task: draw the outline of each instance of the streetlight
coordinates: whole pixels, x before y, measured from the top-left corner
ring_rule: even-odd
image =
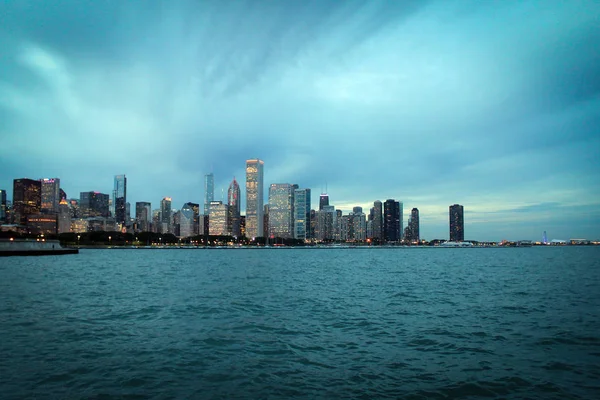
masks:
[[[108,237],[109,241],[109,247],[111,244],[111,236]]]
[[[78,248],[80,245],[80,236],[78,233],[77,237],[78,241]]]

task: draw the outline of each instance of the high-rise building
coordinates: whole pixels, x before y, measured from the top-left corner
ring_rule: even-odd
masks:
[[[383,240],[383,216],[382,211],[383,213],[382,201],[376,200],[373,207],[372,212],[372,238],[378,240]]]
[[[420,241],[419,222],[419,211],[416,207],[411,210],[411,214],[409,218],[408,224],[405,230],[405,241],[412,242],[412,243]]]
[[[353,209],[351,221],[352,221],[352,235],[351,239],[355,241],[362,241],[366,240],[366,216],[363,212],[361,207],[354,207]]]
[[[305,189],[294,189],[294,204],[293,208],[294,212],[294,238],[297,239],[305,240],[309,239],[311,230],[310,226],[311,220],[310,216],[311,212],[311,190],[307,188]]]
[[[126,192],[127,180],[125,174],[121,175],[116,175],[114,179],[113,204],[115,212],[115,220],[117,224],[126,225],[128,222],[126,204]]]
[[[13,219],[15,224],[23,225],[27,225],[27,216],[32,215],[39,214],[41,209],[41,184],[39,180],[34,180],[26,178],[16,179],[13,182],[13,206],[12,204]]]
[[[65,199],[61,199],[59,204],[58,223],[58,234],[70,232],[71,226],[71,213],[70,209],[69,204]]]
[[[192,235],[196,235],[200,234],[200,221],[199,204],[197,203],[188,202],[187,205],[192,209],[193,213],[193,226]]]
[[[27,216],[27,224],[28,232],[32,234],[42,234],[46,235],[58,233],[58,213],[52,213],[50,214],[31,214]]]
[[[229,207],[229,211],[230,215],[229,220],[231,226],[230,231],[231,236],[237,237],[241,236],[240,221],[241,205],[240,188],[234,176],[233,180],[230,184],[228,190],[227,203]]]
[[[322,210],[317,211],[317,230],[316,234],[318,240],[323,241],[330,241],[335,239],[336,231],[337,218],[337,214],[334,206],[330,205],[325,205]]]
[[[41,184],[41,213],[59,213],[59,206],[61,198],[60,195],[60,179],[56,178],[52,179],[45,178],[40,180]]]
[[[393,199],[387,199],[384,204],[383,226],[384,232],[384,240],[388,242],[398,242],[401,238],[401,227],[400,220],[401,216],[400,211],[400,202],[396,201]]]
[[[194,235],[194,211],[193,207],[191,203],[185,203],[181,209],[179,215],[179,236],[184,238],[189,237]]]
[[[0,223],[2,223],[6,222],[7,218],[7,201],[6,190],[0,189]]]
[[[172,200],[170,197],[166,197],[161,200],[160,219],[160,228],[159,233],[172,233],[172,211],[171,204]]]
[[[257,159],[250,159],[246,161],[246,236],[249,238],[255,238],[263,235],[264,202],[263,198],[264,194],[263,179],[264,161]]]
[[[213,173],[205,174],[205,183],[204,187],[205,191],[204,204],[204,215],[210,216],[210,204],[214,199],[214,177]]]
[[[80,216],[85,218],[94,217],[103,217],[107,218],[110,216],[109,205],[109,195],[93,191],[88,192],[81,192],[80,195],[79,210]]]
[[[276,238],[293,238],[294,234],[293,229],[294,224],[293,213],[294,197],[293,199],[294,191],[293,185],[285,183],[283,184],[271,184],[269,190],[269,237]]]
[[[464,210],[462,205],[456,204],[449,206],[449,215],[450,237],[450,241],[455,242],[459,242],[464,241],[464,219],[463,214]]]
[[[135,221],[136,219],[137,230],[140,232],[146,232],[150,231],[150,225],[152,216],[151,203],[149,202],[136,202],[136,216]]]
[[[210,204],[209,227],[209,235],[214,236],[228,236],[229,218],[228,205],[224,204],[220,201],[214,201]]]
[[[319,210],[323,210],[323,206],[324,207],[329,205],[329,197],[327,193],[323,193],[320,195],[319,204]]]

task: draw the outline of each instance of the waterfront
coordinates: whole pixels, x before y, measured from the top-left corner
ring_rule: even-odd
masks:
[[[595,247],[572,247],[495,249],[374,249],[348,250],[274,249],[222,251],[191,251],[82,250],[79,255],[37,258],[13,258],[0,260],[0,325],[3,335],[0,345],[0,390],[5,398],[41,397],[60,398],[142,397],[146,398],[319,397],[325,398],[372,397],[442,398],[475,396],[561,398],[600,398],[600,250]]]

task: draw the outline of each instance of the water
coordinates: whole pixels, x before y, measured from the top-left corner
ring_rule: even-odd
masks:
[[[336,250],[299,249],[173,250],[84,250],[77,256],[0,258],[0,397],[5,398],[290,398],[481,398],[600,398],[600,247],[570,247],[564,248],[462,249],[358,249]]]

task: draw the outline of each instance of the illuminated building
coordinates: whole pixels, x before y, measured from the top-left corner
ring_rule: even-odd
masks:
[[[230,216],[229,220],[230,224],[230,234],[235,237],[241,236],[240,221],[241,203],[240,192],[241,194],[239,185],[234,177],[233,181],[230,184],[228,190],[228,202]]]
[[[458,204],[450,205],[449,207],[450,242],[460,242],[464,241],[464,211],[463,206]]]
[[[4,190],[0,189],[0,223],[8,221],[7,220],[7,205],[6,190]]]
[[[82,218],[77,218],[79,219],[72,219],[71,222],[71,232],[78,233],[84,233],[88,231],[88,224],[86,220]]]
[[[317,223],[316,238],[321,241],[330,241],[335,239],[335,235],[337,220],[337,214],[334,206],[326,205],[320,210],[316,213]]]
[[[251,239],[262,236],[264,231],[263,227],[264,207],[263,195],[264,197],[263,179],[264,161],[257,159],[250,159],[246,161],[246,236]]]
[[[33,214],[27,216],[27,226],[29,233],[34,234],[40,234],[49,235],[57,233],[58,223],[58,214]]]
[[[311,208],[311,189],[295,189],[294,192],[294,238],[297,239],[305,240],[310,238],[310,226],[311,220],[310,216]]]
[[[116,175],[114,179],[113,204],[115,211],[114,215],[116,223],[122,225],[126,225],[128,222],[126,204],[126,194],[127,180],[125,175]]]
[[[145,232],[150,231],[150,224],[152,213],[151,206],[151,202],[136,202],[136,220],[137,230],[140,232]]]
[[[366,216],[363,212],[361,207],[354,207],[352,215],[352,234],[351,239],[355,241],[362,241],[366,240]]]
[[[396,242],[401,240],[401,211],[400,205],[401,203],[392,199],[387,199],[384,204],[383,226],[384,232],[384,240],[388,242]]]
[[[292,185],[286,183],[284,184],[271,184],[269,190],[269,237],[276,238],[293,238],[293,200],[294,190]]]
[[[194,210],[190,203],[185,203],[180,211],[179,222],[179,237],[189,237],[194,235]]]
[[[109,195],[93,191],[88,192],[81,192],[80,197],[79,208],[81,216],[86,218],[91,217],[104,217],[106,218],[110,216],[109,205]]]
[[[71,226],[71,213],[70,209],[69,204],[65,199],[62,199],[59,204],[58,223],[58,234],[70,232]]]
[[[210,204],[209,227],[209,235],[214,236],[229,236],[228,228],[229,224],[228,218],[229,219],[228,205],[224,204],[220,201],[214,201]]]
[[[14,223],[20,225],[27,225],[27,216],[32,215],[39,214],[41,210],[41,182],[38,180],[34,180],[26,178],[16,179],[13,182],[13,203],[12,207]]]
[[[40,179],[41,185],[41,213],[59,213],[59,204],[61,199],[60,194],[60,179],[56,178],[52,179]]]
[[[214,202],[214,177],[213,173],[205,174],[205,183],[204,190],[205,188],[204,207],[204,215],[210,215],[210,205],[213,200]]]
[[[161,200],[160,219],[160,233],[172,233],[172,213],[171,204],[172,200],[170,197],[166,197]]]

